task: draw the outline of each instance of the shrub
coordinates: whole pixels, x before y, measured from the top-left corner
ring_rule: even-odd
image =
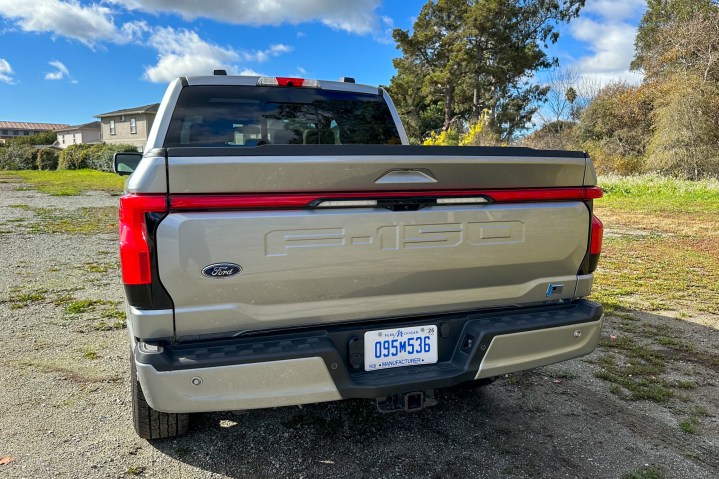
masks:
[[[37,151],[34,147],[14,142],[10,142],[4,147],[0,148],[0,169],[5,170],[27,170],[35,168],[35,162],[37,154]]]
[[[75,144],[70,145],[59,154],[58,164],[57,169],[62,170],[73,170],[86,168],[88,167],[86,161],[85,151],[89,149],[92,145],[82,144]]]
[[[460,126],[460,129],[451,128],[447,130],[442,130],[439,134],[433,131],[428,137],[423,140],[422,144],[426,146],[496,146],[500,145],[499,137],[489,127],[490,118],[489,114],[489,110],[484,110],[476,123]],[[467,131],[460,131],[462,129]]]
[[[623,150],[621,145],[613,145],[609,142],[614,142],[619,140],[610,140],[605,142],[593,141],[586,142],[581,146],[589,155],[597,172],[602,175],[610,174],[629,175],[635,175],[641,173],[645,170],[645,162],[644,157],[636,155],[625,155],[616,152]]]
[[[554,149],[558,150],[565,149],[582,149],[576,144],[574,132],[576,125],[572,122],[559,120],[544,125],[521,140],[520,145],[537,149]]]
[[[12,138],[6,141],[10,143],[14,143],[28,146],[41,145],[50,145],[54,144],[57,140],[57,134],[53,131],[49,131],[34,135],[24,136]]]
[[[652,121],[653,101],[656,95],[655,88],[651,85],[646,84],[635,86],[624,83],[613,83],[602,89],[595,99],[582,114],[580,122],[575,129],[577,139],[584,149],[588,150],[596,161],[597,171],[602,174],[616,172],[638,172],[643,170],[644,157],[652,132]]]
[[[58,166],[59,155],[58,151],[53,148],[46,148],[38,151],[37,154],[36,165],[37,169],[42,170],[56,170]]]
[[[116,152],[137,152],[137,147],[133,145],[123,144],[98,144],[92,146],[86,153],[85,161],[88,167],[97,170],[110,172],[114,171],[113,157]]]
[[[58,169],[67,169],[72,170],[77,169],[90,168],[102,171],[113,172],[113,157],[115,152],[125,152],[138,151],[136,146],[125,144],[76,144],[69,146],[64,150],[60,154],[58,165]]]

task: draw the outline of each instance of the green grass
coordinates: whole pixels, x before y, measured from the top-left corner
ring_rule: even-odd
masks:
[[[109,306],[109,309],[105,309],[100,312],[100,316],[102,319],[98,322],[94,324],[93,329],[101,331],[109,331],[126,328],[126,317],[125,312],[116,309],[116,303],[107,303],[106,306]]]
[[[47,290],[38,290],[31,292],[17,292],[16,290],[17,295],[12,296],[9,301],[11,309],[21,309],[26,307],[33,303],[36,303],[45,301]]]
[[[13,171],[3,172],[3,175],[9,175],[19,177],[35,190],[55,196],[77,196],[90,191],[103,191],[117,196],[123,192],[125,178],[116,174],[87,169],[79,170],[38,171],[34,170]]]
[[[94,262],[90,263],[86,263],[83,265],[83,269],[88,272],[93,273],[106,273],[111,270],[116,270],[119,266],[115,263],[97,263]]]
[[[118,207],[85,207],[70,211],[57,208],[42,208],[23,205],[12,205],[10,206],[32,214],[25,218],[16,219],[15,223],[29,232],[35,234],[56,234],[89,235],[103,233],[116,233],[118,226]],[[89,266],[87,271],[94,272],[102,271],[90,271]]]
[[[71,296],[63,296],[61,301],[56,301],[55,304],[64,307],[66,314],[73,316],[92,312],[94,317],[99,317],[99,321],[95,322],[91,327],[97,331],[112,331],[126,328],[126,319],[125,312],[117,309],[119,303],[111,301],[91,299],[85,299],[77,300]]]
[[[624,209],[646,211],[678,211],[682,212],[719,213],[719,181],[715,180],[692,181],[682,180],[655,175],[641,175],[630,177],[608,176],[601,177],[598,182],[605,192],[605,197],[598,202],[605,206]]]
[[[138,476],[143,474],[146,469],[144,466],[136,465],[132,465],[127,468],[126,474],[134,476]]]
[[[687,434],[697,434],[697,420],[693,419],[682,420],[679,424],[680,429]]]
[[[655,468],[650,466],[648,467],[644,467],[634,472],[624,475],[622,479],[664,479],[664,476]]]
[[[602,303],[611,315],[630,308],[660,311],[672,310],[686,318],[695,313],[719,314],[719,255],[715,246],[719,241],[719,181],[711,180],[695,182],[646,175],[632,178],[602,177],[598,183],[606,190],[605,197],[595,202],[595,213],[603,220],[605,227],[604,244],[592,298]],[[666,346],[673,347],[668,340]]]
[[[701,418],[706,418],[711,416],[707,409],[702,406],[696,406],[689,411],[689,417],[686,419],[679,422],[678,424],[681,431],[687,434],[699,434],[699,427],[701,423]]]
[[[87,347],[82,350],[82,354],[85,359],[94,360],[99,358],[99,354],[93,349],[91,347]]]
[[[78,300],[71,302],[65,306],[66,313],[71,314],[80,314],[88,312],[94,309],[98,305],[104,305],[106,301],[100,300],[82,299],[84,300]]]
[[[674,396],[674,389],[679,386],[660,377],[666,372],[666,360],[660,356],[658,352],[640,344],[629,336],[621,336],[615,340],[601,339],[600,346],[605,349],[613,351],[622,355],[608,354],[599,357],[596,362],[602,369],[595,374],[596,377],[612,384],[610,391],[616,395],[633,400],[648,400],[661,403],[666,401]]]

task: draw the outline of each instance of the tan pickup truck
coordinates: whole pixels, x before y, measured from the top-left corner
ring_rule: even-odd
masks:
[[[143,154],[117,154],[115,170],[130,175],[120,205],[120,249],[131,343],[134,425],[141,438],[153,439],[177,436],[189,430],[189,413],[274,407],[355,398],[375,398],[380,411],[417,410],[434,403],[434,390],[578,357],[595,350],[602,323],[602,306],[587,300],[601,248],[602,224],[593,214],[593,200],[601,196],[591,161],[584,153],[516,148],[411,146],[387,92],[346,79],[338,82],[288,78],[217,75],[177,79],[167,88]]]

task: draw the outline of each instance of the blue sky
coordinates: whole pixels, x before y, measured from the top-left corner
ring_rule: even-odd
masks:
[[[79,124],[91,121],[96,114],[160,101],[169,80],[180,75],[207,73],[221,66],[233,73],[285,75],[324,79],[352,76],[364,84],[387,84],[394,73],[391,60],[399,54],[391,38],[391,28],[409,29],[425,1],[413,0],[87,0],[0,0],[0,120]],[[563,65],[575,68],[580,74],[604,83],[617,78],[635,82],[641,77],[628,71],[637,24],[646,6],[645,0],[589,0],[580,18],[561,28],[560,41],[549,50]]]

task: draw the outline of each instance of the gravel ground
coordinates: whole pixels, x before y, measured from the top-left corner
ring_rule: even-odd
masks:
[[[138,438],[131,427],[128,344],[121,322],[123,296],[117,263],[116,236],[102,230],[73,235],[43,230],[41,223],[69,219],[82,222],[81,208],[113,207],[118,197],[96,194],[74,197],[52,197],[29,190],[13,179],[0,179],[0,320],[4,346],[0,361],[0,463],[13,461],[0,467],[0,477],[181,477],[194,478],[373,477],[640,478],[719,478],[718,329],[640,310],[609,318],[604,330],[604,346],[584,358],[524,373],[506,376],[483,388],[438,391],[439,405],[415,414],[379,415],[370,401],[352,401],[247,412],[194,415],[192,431],[187,437],[151,443]],[[619,364],[633,359],[630,353],[611,344],[627,336],[639,344],[652,344],[667,364],[663,378],[672,383],[672,396],[664,401],[632,400],[626,389],[596,377],[608,355]],[[652,343],[651,332],[659,328],[664,336],[694,345],[690,348],[667,349]],[[717,317],[708,317],[704,324],[717,324]],[[54,208],[40,215],[35,208]]]

